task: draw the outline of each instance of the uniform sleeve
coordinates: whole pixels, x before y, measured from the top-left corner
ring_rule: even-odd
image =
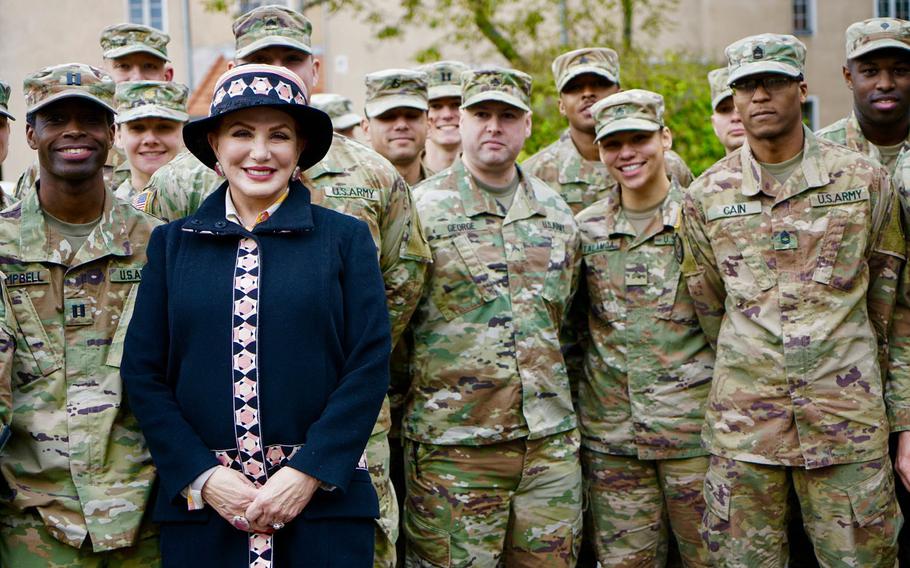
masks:
[[[414,205],[410,189],[401,177],[396,174],[380,224],[380,233],[382,237],[380,256],[380,263],[391,327],[392,345],[395,345],[406,327],[419,301],[425,279],[427,266],[431,258],[431,253]]]
[[[909,180],[904,178],[899,167],[895,174],[895,196],[892,200],[886,227],[877,240],[870,262],[870,273],[869,312],[878,333],[883,325],[890,323],[887,343],[888,362],[885,384],[885,401],[892,432],[910,430],[910,271],[906,262],[906,242],[904,236],[910,224],[906,199],[906,184]],[[886,301],[891,289],[896,288],[890,322],[875,319],[873,302],[879,304]],[[899,258],[899,253],[904,253],[903,258]]]
[[[172,163],[163,166],[154,173],[143,191],[133,199],[133,204],[141,210],[165,221],[173,221],[190,215],[198,209],[206,196],[219,186],[222,180],[210,169],[201,165],[184,169]]]
[[[389,385],[389,360],[391,345],[387,311],[382,300],[383,287],[376,259],[374,242],[365,223],[358,223],[354,234],[345,236],[346,247],[342,249],[343,259],[342,289],[344,308],[344,349],[345,361],[335,390],[330,394],[323,413],[310,427],[306,435],[307,443],[289,461],[290,466],[344,492],[347,487],[368,440]]]
[[[166,275],[165,232],[168,227],[158,227],[153,231],[147,250],[147,263],[143,270],[132,318],[128,327],[121,366],[121,374],[132,411],[138,420],[149,447],[160,477],[163,490],[172,503],[181,498],[181,493],[204,471],[219,464],[212,453],[184,417],[168,378],[169,343],[168,291]]]
[[[665,160],[667,168],[667,172],[681,187],[686,188],[694,181],[694,177],[691,171],[683,159],[674,152],[670,151],[665,154]]]
[[[10,302],[5,285],[2,285],[2,299],[0,299],[0,450],[1,452],[10,435],[10,428],[13,410],[12,401],[12,370],[16,344],[15,338],[16,326],[11,309]],[[0,273],[0,283],[4,277]]]
[[[716,349],[719,332],[725,313],[726,292],[716,262],[711,245],[705,230],[705,217],[690,191],[684,193],[683,219],[682,226],[682,251],[681,268],[688,289],[692,297],[698,318],[703,331],[712,346]]]

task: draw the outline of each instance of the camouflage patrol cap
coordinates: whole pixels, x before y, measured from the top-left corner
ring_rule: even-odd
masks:
[[[266,5],[254,9],[238,17],[233,24],[233,31],[235,38],[235,59],[242,59],[263,48],[274,46],[283,46],[299,50],[308,54],[312,53],[311,42],[312,25],[308,18],[299,13],[284,6],[276,5]]]
[[[8,112],[8,103],[11,93],[11,89],[9,85],[4,81],[0,81],[0,115],[4,116],[10,119],[15,120],[13,116]]]
[[[891,18],[873,18],[851,24],[846,31],[846,59],[853,59],[873,51],[886,48],[896,48],[904,50],[910,50],[910,22],[903,20]]]
[[[124,23],[107,27],[101,32],[100,43],[103,50],[103,58],[108,59],[115,59],[130,54],[140,52],[147,53],[168,62],[167,45],[170,40],[169,35],[151,27],[138,24]]]
[[[712,109],[716,110],[717,106],[725,99],[733,95],[732,89],[728,86],[728,77],[729,75],[727,67],[722,67],[709,72],[707,76],[711,92],[711,97]]]
[[[530,98],[532,83],[532,77],[520,71],[496,66],[486,66],[473,70],[466,71],[462,75],[462,108],[464,109],[484,101],[499,101],[520,109],[526,112],[530,112]]]
[[[591,111],[595,121],[596,141],[616,132],[632,130],[656,131],[664,126],[664,100],[662,96],[650,91],[638,89],[618,92],[602,99],[593,105]]]
[[[115,91],[115,81],[101,69],[83,63],[69,63],[44,68],[25,77],[23,85],[27,108],[26,112],[30,114],[53,102],[67,98],[80,98],[92,101],[113,113],[116,112],[113,105],[113,98]]]
[[[311,106],[323,111],[331,118],[333,129],[337,131],[342,130],[346,130],[360,123],[363,118],[353,110],[353,102],[348,98],[341,95],[328,93],[320,93],[313,95],[310,101]]]
[[[806,47],[801,41],[792,35],[770,34],[761,34],[744,38],[733,43],[725,49],[729,70],[728,84],[732,84],[738,80],[746,76],[764,73],[771,73],[782,74],[792,77],[797,77],[803,75],[806,55]]]
[[[557,89],[560,93],[567,83],[576,77],[583,74],[594,74],[605,78],[613,83],[618,84],[620,73],[618,54],[613,49],[598,47],[591,47],[574,50],[563,54],[554,59],[551,67],[556,83]]]
[[[182,84],[173,82],[151,81],[131,81],[117,84],[114,99],[117,110],[116,123],[120,124],[139,119],[152,117],[184,122],[189,120],[187,109],[188,88]]]
[[[388,69],[368,74],[365,78],[366,90],[365,113],[368,118],[374,118],[394,108],[407,107],[426,111],[428,107],[427,98],[427,87],[428,77],[425,72],[406,69]]]
[[[468,65],[457,61],[440,61],[428,64],[419,67],[418,70],[427,74],[428,78],[428,100],[432,101],[436,99],[450,97],[461,98],[461,74],[470,69]]]

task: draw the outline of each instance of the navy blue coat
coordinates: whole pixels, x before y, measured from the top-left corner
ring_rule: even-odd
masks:
[[[162,524],[162,548],[165,564],[182,565],[199,560],[211,565],[246,566],[246,537],[208,508],[190,512],[181,491],[203,472],[219,463],[212,451],[236,448],[232,380],[232,310],[234,267],[239,238],[250,235],[259,243],[260,257],[258,355],[260,424],[263,446],[302,446],[286,464],[337,488],[333,491],[318,490],[300,517],[276,534],[276,546],[311,549],[315,538],[332,554],[353,548],[351,526],[338,522],[344,519],[370,520],[378,516],[377,499],[366,470],[357,467],[388,387],[389,323],[376,249],[366,224],[353,218],[311,204],[308,188],[295,181],[288,196],[273,216],[250,231],[225,219],[225,185],[208,197],[194,215],[157,228],[151,237],[134,312],[126,339],[121,370],[130,405],[145,435],[160,476],[152,519]],[[321,565],[289,559],[286,551],[275,567]],[[333,550],[333,542],[345,545]]]

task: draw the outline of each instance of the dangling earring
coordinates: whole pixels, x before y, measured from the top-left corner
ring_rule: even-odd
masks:
[[[224,174],[223,170],[220,164],[220,162],[216,162],[214,166],[214,170],[219,177],[225,177]]]
[[[291,178],[292,181],[299,181],[301,174],[301,170],[299,166],[294,169]]]

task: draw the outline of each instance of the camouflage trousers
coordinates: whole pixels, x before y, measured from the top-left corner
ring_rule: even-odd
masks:
[[[542,568],[575,566],[580,539],[582,509],[581,500],[582,486],[579,459],[579,434],[574,430],[537,440],[521,439],[484,446],[449,446],[418,443],[410,440],[406,441],[407,491],[404,528],[407,539],[406,567],[455,567],[492,568],[497,566]]]
[[[706,548],[699,533],[702,516],[705,510],[702,489],[709,461],[707,456],[661,460],[641,460],[635,457],[610,455],[582,448],[582,462],[587,510],[585,521],[585,536],[593,545],[599,565],[605,568],[623,568],[664,566],[667,560],[669,537],[668,526],[673,532],[685,567],[709,567]]]
[[[388,396],[384,403],[376,426],[366,446],[367,461],[371,480],[378,497],[380,516],[376,521],[374,552],[374,568],[395,568],[397,559],[396,544],[399,533],[399,510],[394,487],[389,477],[390,461],[389,430],[387,424],[390,420],[389,413]]]
[[[54,538],[47,530],[40,516],[32,512],[20,513],[4,508],[0,514],[0,566],[20,568],[155,568],[161,565],[158,533],[157,528],[149,523],[144,523],[135,546],[121,549],[97,553],[92,551],[91,544],[87,538],[82,548],[74,548]]]
[[[897,505],[891,464],[887,457],[860,463],[836,465],[812,470],[757,464],[712,456],[704,487],[707,509],[703,521],[703,537],[708,545],[713,565],[726,568],[774,568],[786,566],[788,562],[787,524],[788,514],[788,493],[791,483],[799,502],[806,531],[812,543],[819,566],[826,567],[891,568],[896,566],[897,536],[904,520]]]

